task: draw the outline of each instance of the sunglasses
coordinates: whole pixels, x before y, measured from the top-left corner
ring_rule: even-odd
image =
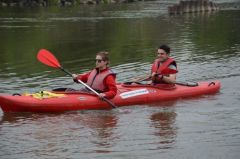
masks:
[[[162,53],[164,52],[159,53],[157,52],[158,55],[165,55],[167,53]]]
[[[105,60],[99,59],[95,59],[95,63],[96,62],[100,63]]]

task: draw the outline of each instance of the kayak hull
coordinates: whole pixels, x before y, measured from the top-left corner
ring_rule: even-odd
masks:
[[[96,95],[88,93],[78,92],[53,92],[56,93],[64,93],[64,96],[59,97],[38,99],[31,96],[24,96],[0,95],[0,105],[4,113],[5,112],[36,112],[40,113],[47,112],[59,112],[80,110],[103,109],[109,109],[113,108],[106,102],[99,99]],[[207,94],[213,94],[219,91],[221,86],[220,81],[215,81],[211,82],[199,82],[197,86],[193,87],[176,84],[175,86],[168,87],[170,86],[158,86],[135,84],[130,85],[124,84],[117,84],[118,92],[114,99],[111,100],[117,107],[134,105],[158,102],[176,99],[181,98],[192,97]]]

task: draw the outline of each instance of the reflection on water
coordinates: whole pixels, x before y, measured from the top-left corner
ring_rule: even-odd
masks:
[[[91,131],[92,138],[91,136],[91,141],[94,145],[95,143],[97,147],[104,148],[112,147],[114,142],[115,135],[114,134],[114,128],[115,130],[117,126],[117,122],[118,118],[113,114],[111,112],[102,114],[102,112],[98,113],[94,113],[90,112],[92,113],[84,114],[83,116],[79,116],[79,123],[84,126],[89,128],[93,131]]]
[[[159,112],[151,115],[150,119],[151,119],[153,127],[156,129],[154,133],[154,135],[159,137],[160,148],[170,148],[172,147],[171,144],[174,144],[176,139],[177,131],[176,125],[175,123],[177,115],[174,111],[169,111],[171,112],[165,111],[167,112]]]
[[[23,113],[25,114],[21,113],[4,113],[6,114],[2,114],[0,123],[3,124],[16,124],[23,121],[23,120],[27,120],[29,117],[32,121],[32,118],[33,120],[35,115],[31,113]]]
[[[158,112],[154,112],[150,115],[151,125],[153,128],[154,126],[153,135],[156,136],[158,141],[159,145],[157,149],[169,149],[173,147],[176,141],[177,135],[177,129],[176,121],[177,115],[175,111],[175,107],[177,103],[177,101],[175,100],[173,101],[167,101],[159,103],[151,104],[151,107],[153,107],[161,108]]]
[[[78,151],[82,152],[89,153],[97,152],[95,153],[106,153],[108,148],[114,146],[114,138],[116,138],[114,131],[117,126],[117,118],[112,112],[106,111],[90,111],[82,112],[59,114],[44,114],[12,113],[4,114],[0,122],[1,127],[0,128],[1,142],[6,144],[2,151],[7,151],[12,148],[12,143],[19,145],[25,144],[23,146],[29,150],[20,156],[24,156],[28,158],[27,152],[33,153],[37,156],[48,156],[49,153],[55,156],[61,156],[66,151],[63,149],[71,149],[70,153],[73,151],[77,151],[77,148],[83,148]],[[84,141],[86,145],[95,145],[96,149],[87,147],[89,146],[84,147]],[[43,145],[37,149],[34,148],[38,145]],[[14,151],[18,151],[22,149],[19,146],[19,148]],[[13,153],[12,157],[16,156]],[[65,138],[69,138],[66,141]],[[5,155],[2,152],[1,155]]]

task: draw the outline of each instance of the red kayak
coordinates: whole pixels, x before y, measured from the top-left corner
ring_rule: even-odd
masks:
[[[0,105],[4,113],[5,112],[59,112],[80,110],[99,109],[112,109],[111,105],[105,101],[99,99],[97,95],[89,93],[77,91],[66,92],[62,91],[50,91],[47,96],[43,91],[42,94],[32,94],[16,96],[10,95],[0,95]],[[219,81],[214,81],[210,82],[199,82],[196,86],[190,85],[187,83],[183,84],[167,85],[159,85],[133,84],[117,84],[118,92],[114,99],[110,100],[113,103],[118,107],[125,106],[158,102],[175,99],[182,98],[197,96],[207,94],[211,94],[215,93],[219,91],[221,85]]]

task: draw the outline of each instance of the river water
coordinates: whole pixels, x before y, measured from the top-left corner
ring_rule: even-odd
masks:
[[[115,110],[105,111],[79,111],[56,114],[12,113],[4,113],[0,111],[0,159],[35,158],[47,158],[51,159],[64,158],[124,158],[128,159],[135,158],[163,158],[167,159],[184,158],[198,158],[235,159],[240,157],[240,109],[239,105],[240,97],[240,36],[239,32],[240,20],[240,11],[236,9],[226,9],[212,13],[169,16],[166,8],[172,1],[163,1],[159,2],[142,2],[131,4],[85,6],[70,8],[0,8],[0,93],[10,94],[14,93],[33,92],[60,87],[80,87],[62,72],[45,66],[38,62],[36,56],[39,49],[45,48],[54,53],[65,68],[74,73],[80,73],[90,70],[94,65],[95,53],[102,50],[110,51],[111,66],[116,73],[119,82],[129,81],[133,77],[139,76],[149,73],[150,66],[156,55],[156,48],[162,43],[168,44],[172,49],[171,55],[177,60],[179,69],[178,80],[185,81],[204,81],[221,80],[222,87],[219,93],[212,95],[206,95],[199,97],[139,106],[122,107],[120,112]]]

